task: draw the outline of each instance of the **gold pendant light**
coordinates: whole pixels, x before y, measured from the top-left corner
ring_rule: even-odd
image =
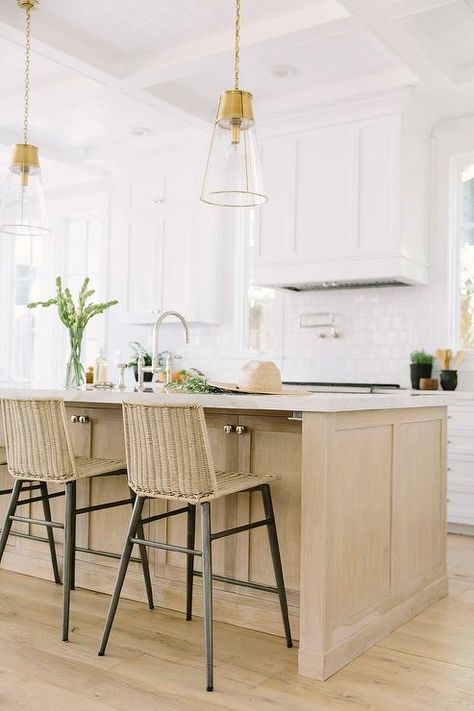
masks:
[[[269,200],[264,193],[260,158],[255,129],[251,93],[239,89],[240,0],[236,0],[234,68],[234,89],[225,91],[221,94],[214,126],[200,200],[213,205],[233,207],[255,207]]]
[[[38,148],[28,143],[28,135],[30,64],[31,11],[38,6],[38,0],[17,0],[17,5],[25,11],[25,66],[23,142],[14,146],[12,162],[8,172],[0,213],[0,233],[16,236],[37,236],[49,233],[49,228],[38,154]]]

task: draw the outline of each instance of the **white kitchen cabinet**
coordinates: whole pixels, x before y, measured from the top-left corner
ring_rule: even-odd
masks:
[[[453,405],[448,408],[448,494],[447,513],[448,527],[452,530],[466,530],[464,526],[471,526],[474,534],[474,396],[473,399],[458,399]]]
[[[220,228],[221,212],[199,201],[198,161],[182,166],[178,159],[167,161],[163,159],[158,162],[160,171],[146,169],[132,176],[122,175],[118,192],[120,196],[117,201],[123,253],[120,305],[122,322],[133,324],[148,324],[154,322],[157,312],[171,309],[180,311],[189,322],[215,323],[219,321],[220,257],[221,232]]]
[[[255,282],[260,285],[303,289],[333,282],[377,282],[427,283],[427,265],[425,259],[425,227],[423,219],[411,220],[402,213],[417,215],[401,198],[401,183],[405,170],[412,174],[414,167],[409,158],[405,160],[403,146],[403,121],[399,114],[367,119],[269,139],[263,144],[263,165],[269,202],[261,208],[255,265]],[[418,192],[411,196],[411,200],[423,203],[426,184],[425,166],[422,159],[417,166],[418,176],[409,178],[418,185]]]

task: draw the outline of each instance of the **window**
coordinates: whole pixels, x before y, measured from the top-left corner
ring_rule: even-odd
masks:
[[[63,272],[63,281],[70,289],[75,300],[85,277],[89,276],[92,289],[97,289],[93,300],[101,300],[101,269],[101,251],[102,247],[101,234],[101,224],[100,213],[92,213],[86,216],[72,220],[67,223],[65,266]],[[93,363],[98,353],[102,338],[103,319],[93,318],[89,323],[85,332],[82,360],[85,366]]]
[[[11,319],[11,331],[13,336],[9,356],[11,379],[17,383],[29,383],[32,378],[34,343],[34,317],[32,311],[27,309],[27,305],[32,299],[42,261],[42,252],[41,241],[33,237],[16,237],[14,241],[13,254],[13,299]]]
[[[253,283],[252,264],[256,256],[256,230],[257,226],[254,211],[246,211],[245,216],[242,220],[241,228],[243,247],[242,251],[243,273],[243,300],[244,310],[243,317],[242,342],[243,350],[252,353],[261,353],[274,354],[278,349],[278,329],[279,299],[275,289],[258,286]]]
[[[53,234],[43,237],[21,237],[0,241],[0,280],[2,297],[0,301],[0,320],[5,336],[0,343],[0,382],[22,385],[62,386],[68,347],[66,329],[58,323],[58,318],[55,308],[30,310],[26,308],[29,302],[47,299],[54,295],[56,276],[61,273],[64,285],[70,287],[74,300],[85,276],[90,277],[92,287],[98,290],[97,299],[101,300],[102,278],[102,265],[104,209],[97,197],[93,207],[66,219],[62,216],[72,212],[70,203],[51,203],[50,212]],[[103,339],[104,319],[92,319],[86,331],[84,343],[83,361],[85,365],[93,363]]]
[[[453,330],[454,342],[464,349],[474,349],[474,156],[468,160],[464,159],[459,163],[456,173],[456,209],[454,234],[455,238],[455,247],[454,272],[456,298],[455,311],[457,315]]]

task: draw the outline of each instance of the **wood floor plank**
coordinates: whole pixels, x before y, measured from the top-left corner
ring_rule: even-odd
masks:
[[[297,675],[297,649],[287,649],[280,638],[218,622],[215,629],[215,692],[209,695],[204,690],[203,622],[198,618],[188,624],[180,613],[159,609],[150,612],[142,603],[122,600],[105,658],[98,658],[97,649],[109,600],[105,595],[77,589],[72,596],[72,630],[70,643],[60,642],[61,588],[50,582],[0,570],[0,711],[200,711],[206,709],[222,711],[311,711],[344,709],[358,711],[474,711],[474,539],[458,536],[449,536],[451,594],[401,627],[380,643],[325,682],[317,682]]]

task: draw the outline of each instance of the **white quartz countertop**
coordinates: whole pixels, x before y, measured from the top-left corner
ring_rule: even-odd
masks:
[[[76,390],[16,388],[0,388],[0,397],[49,397],[62,398],[65,402],[84,406],[88,405],[119,404],[124,401],[136,402],[173,403],[195,402],[209,409],[291,411],[310,412],[328,412],[447,406],[453,403],[454,393],[435,392],[423,394],[409,390],[386,394],[316,393],[297,395],[293,394],[272,396],[266,395],[222,394],[184,394],[176,391],[166,392],[159,390],[152,392],[137,392],[131,388],[123,390]]]

